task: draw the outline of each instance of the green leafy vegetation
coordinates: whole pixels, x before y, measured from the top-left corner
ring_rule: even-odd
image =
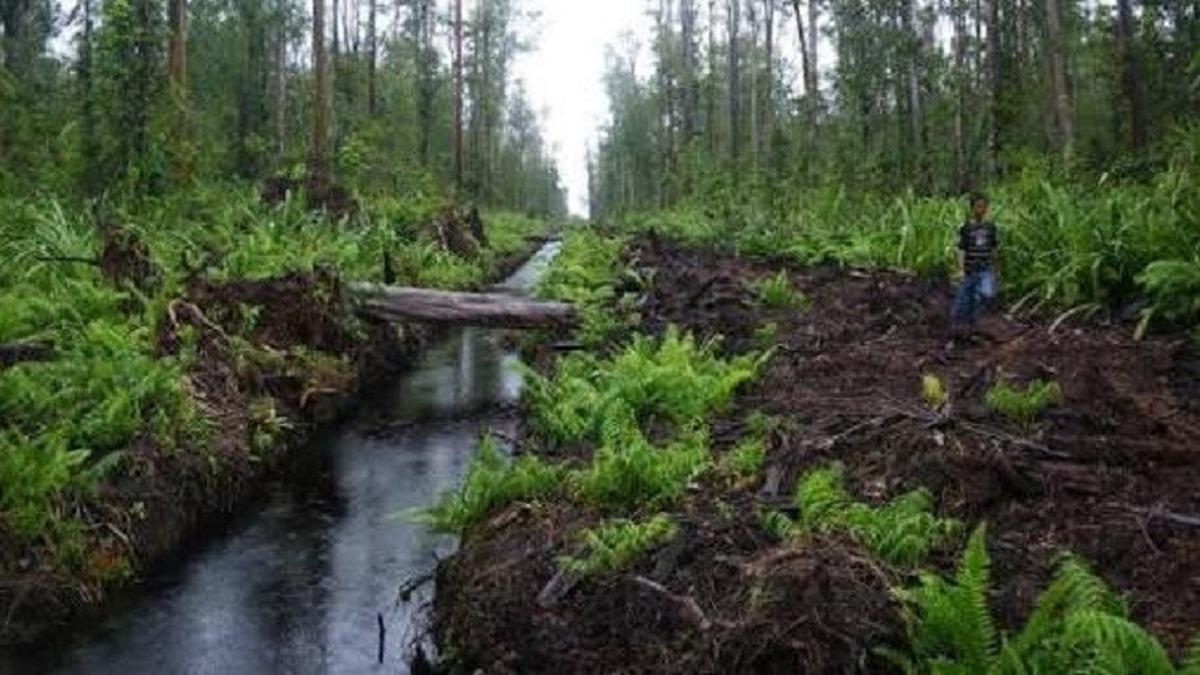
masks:
[[[754,284],[754,289],[760,303],[765,307],[772,309],[790,309],[807,307],[810,301],[800,292],[794,288],[786,272],[781,271],[776,274],[757,280]]]
[[[930,552],[943,545],[960,530],[961,524],[954,519],[937,517],[931,512],[932,498],[926,490],[916,490],[904,494],[877,508],[855,500],[844,490],[841,466],[834,465],[811,471],[800,479],[793,499],[800,513],[794,524],[780,513],[769,514],[764,523],[768,531],[781,538],[788,538],[808,532],[848,532],[883,560],[896,565],[912,567],[924,561]]]
[[[933,374],[925,374],[922,378],[922,399],[930,409],[937,410],[941,408],[947,403],[949,396],[944,383],[941,378]]]
[[[624,570],[634,564],[644,553],[673,539],[677,531],[677,527],[669,515],[660,513],[644,521],[639,522],[621,518],[606,520],[596,527],[583,530],[580,536],[585,550],[580,556],[565,556],[559,559],[560,566],[565,570],[581,576]]]
[[[737,483],[752,480],[758,476],[762,469],[766,456],[766,451],[763,439],[758,436],[750,436],[742,440],[724,456],[720,460],[717,467],[717,473]]]
[[[662,423],[676,426],[704,419],[706,415],[728,405],[736,389],[754,375],[762,358],[757,355],[743,355],[726,360],[717,355],[716,344],[712,342],[698,343],[691,334],[683,335],[671,327],[661,340],[637,334],[629,344],[606,360],[584,353],[573,354],[559,361],[553,376],[546,378],[534,375],[528,383],[526,391],[536,426],[549,438],[562,442],[624,438],[625,430]]]
[[[1035,422],[1039,414],[1051,406],[1060,403],[1062,399],[1062,391],[1057,382],[1038,379],[1030,383],[1023,389],[1016,387],[1001,379],[993,384],[986,393],[985,401],[989,409],[999,413],[1010,420],[1027,429]]]
[[[1043,591],[1021,630],[1011,637],[1000,633],[989,608],[990,578],[984,526],[977,527],[969,539],[954,577],[950,580],[932,573],[922,573],[918,587],[897,592],[906,608],[910,644],[905,652],[883,649],[883,653],[908,673],[988,673],[999,674],[1087,672],[1165,674],[1176,673],[1164,648],[1154,637],[1129,619],[1125,603],[1076,556],[1064,556],[1050,585]],[[1183,673],[1196,666],[1185,659]]]
[[[636,314],[618,305],[619,299],[615,287],[623,274],[629,274],[620,258],[625,242],[623,238],[604,236],[590,229],[575,229],[565,237],[560,251],[539,283],[538,292],[541,297],[573,303],[583,320],[577,334],[582,344],[591,347],[597,347],[621,331],[630,329],[636,322]]]
[[[436,505],[415,513],[416,517],[436,531],[460,535],[479,523],[496,510],[517,500],[532,500],[546,495],[558,488],[564,477],[564,468],[555,465],[544,463],[535,456],[524,454],[511,461],[506,458],[491,437],[484,437],[479,444],[476,454],[459,489],[443,495]]]
[[[596,449],[589,465],[572,476],[577,495],[586,503],[609,510],[629,509],[644,505],[663,508],[678,499],[696,477],[710,465],[710,454],[706,434],[698,431],[688,431],[663,447],[657,447],[646,440],[640,431],[631,430],[622,438],[612,438]]]

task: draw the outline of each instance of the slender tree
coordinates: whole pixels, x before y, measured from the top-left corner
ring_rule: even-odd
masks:
[[[730,136],[729,153],[735,168],[740,158],[740,141],[741,127],[740,112],[741,102],[740,79],[740,0],[727,0],[728,42],[728,103]],[[736,167],[733,174],[737,176]]]
[[[174,109],[173,130],[173,146],[175,178],[181,185],[190,182],[192,170],[191,166],[190,111],[186,61],[187,37],[187,0],[171,0],[169,17],[170,31],[168,50],[168,71],[170,84],[169,89]]]
[[[1129,140],[1132,151],[1136,153],[1144,152],[1148,144],[1148,137],[1145,89],[1144,84],[1145,79],[1135,35],[1132,0],[1118,0],[1117,5],[1116,33],[1121,61],[1122,89],[1129,115]],[[1200,23],[1200,7],[1197,7],[1196,21]]]
[[[1063,27],[1063,17],[1059,0],[1045,0],[1045,19],[1046,47],[1049,57],[1051,76],[1051,100],[1053,112],[1054,144],[1062,158],[1068,162],[1072,159],[1074,147],[1074,118],[1068,81],[1067,58]]]
[[[463,129],[463,27],[462,0],[453,0],[453,89],[452,96],[453,116],[452,139],[454,163],[454,179],[456,187],[461,190],[463,186],[464,170]]]
[[[309,189],[311,194],[320,199],[327,194],[332,181],[329,154],[329,130],[331,111],[331,92],[326,51],[324,47],[324,0],[313,0],[313,20],[312,42],[316,92],[313,113],[313,127],[308,170],[309,174]]]

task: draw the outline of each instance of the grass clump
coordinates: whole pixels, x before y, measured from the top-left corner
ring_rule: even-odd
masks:
[[[522,455],[510,462],[503,454],[490,436],[485,436],[481,441],[461,487],[456,491],[445,494],[433,507],[415,512],[415,517],[437,532],[460,534],[480,522],[497,509],[518,500],[534,499],[552,492],[561,482],[565,474],[563,467],[545,463],[533,455]]]
[[[926,490],[917,490],[900,495],[879,508],[854,501],[844,488],[841,467],[834,465],[812,471],[805,475],[797,486],[793,497],[800,514],[794,531],[777,522],[769,526],[776,533],[847,531],[883,560],[892,564],[909,567],[919,564],[936,548],[942,545],[960,530],[960,523],[954,519],[937,517],[931,513],[932,499]]]
[[[1153,636],[1130,620],[1124,603],[1080,558],[1064,556],[1050,585],[1041,595],[1021,631],[1010,637],[998,632],[988,604],[990,560],[985,546],[985,527],[979,526],[970,537],[954,577],[950,580],[932,573],[922,574],[918,587],[896,592],[906,607],[909,641],[908,651],[879,650],[906,673],[983,673],[999,675],[1034,673],[1118,673],[1166,675],[1176,672],[1164,648]]]
[[[1062,391],[1057,382],[1038,379],[1032,382],[1023,389],[1017,388],[1003,380],[999,380],[990,387],[985,396],[985,401],[988,408],[1000,414],[1024,428],[1030,428],[1040,413],[1051,406],[1060,403],[1062,399]]]
[[[668,514],[660,513],[647,520],[639,522],[626,519],[612,519],[602,522],[598,527],[586,529],[580,534],[586,551],[581,556],[563,556],[558,560],[562,569],[584,577],[606,572],[620,571],[630,567],[646,552],[671,540],[676,536],[677,526]]]
[[[767,308],[778,309],[808,308],[809,300],[793,286],[786,272],[781,270],[777,274],[757,280],[753,285],[754,290],[760,304]]]

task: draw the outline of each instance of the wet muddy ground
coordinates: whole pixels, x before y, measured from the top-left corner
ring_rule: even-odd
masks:
[[[732,486],[707,477],[675,512],[681,535],[628,572],[583,582],[551,608],[536,603],[576,531],[600,518],[564,501],[541,507],[514,505],[471,536],[463,553],[443,566],[439,585],[437,629],[456,646],[461,664],[494,672],[813,672],[880,671],[872,647],[902,644],[902,630],[888,589],[906,581],[851,542],[831,537],[802,548],[778,544],[762,528],[760,512],[786,503],[800,474],[836,459],[845,466],[849,490],[858,498],[875,503],[920,486],[933,492],[938,513],[987,524],[993,568],[993,607],[1006,630],[1018,627],[1065,549],[1082,555],[1128,599],[1132,615],[1177,654],[1200,626],[1200,394],[1196,385],[1200,352],[1186,333],[1134,340],[1130,323],[995,313],[971,337],[953,339],[947,323],[952,286],[892,271],[792,266],[779,261],[753,260],[644,239],[629,251],[630,263],[652,281],[638,304],[645,330],[659,332],[674,323],[704,335],[723,335],[726,350],[739,352],[764,346],[763,326],[774,322],[775,354],[758,378],[742,392],[733,411],[714,422],[714,450],[723,453],[745,433],[745,418],[755,410],[776,416],[763,473],[755,482]],[[1030,426],[1016,425],[987,409],[984,392],[1000,377],[1022,384],[1036,378],[1057,380],[1064,398]],[[773,310],[760,307],[750,283],[782,269],[810,302],[806,309]],[[945,381],[948,404],[935,411],[922,398],[922,376],[928,373]],[[944,570],[953,567],[959,542],[931,562]]]

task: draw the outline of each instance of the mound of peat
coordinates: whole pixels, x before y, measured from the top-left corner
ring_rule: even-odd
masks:
[[[895,271],[787,267],[793,285],[812,301],[808,311],[744,310],[754,303],[746,282],[777,271],[782,265],[650,243],[638,248],[639,263],[657,270],[646,311],[655,327],[675,322],[702,334],[720,332],[732,337],[729,348],[740,349],[756,326],[776,321],[779,349],[766,370],[739,399],[740,414],[759,409],[785,421],[768,452],[762,495],[788,495],[799,474],[830,459],[844,463],[850,486],[861,498],[878,500],[918,486],[932,490],[941,512],[988,524],[997,588],[994,603],[1012,627],[1028,612],[1060,551],[1072,550],[1086,557],[1107,580],[1129,597],[1133,616],[1178,651],[1200,626],[1200,401],[1195,383],[1196,349],[1187,334],[1133,340],[1133,326],[1099,320],[1055,325],[1055,317],[990,316],[973,339],[949,342],[947,319],[952,288],[946,283],[918,279]],[[1063,403],[1045,413],[1034,429],[1022,429],[1003,420],[984,406],[985,390],[1001,376],[1020,382],[1038,377],[1055,379],[1063,389]],[[698,274],[718,277],[725,288],[742,281],[742,302],[711,308],[694,299]],[[948,408],[934,413],[921,400],[921,377],[928,373],[942,378],[950,395]]]
[[[870,648],[903,642],[889,588],[903,581],[849,541],[824,540],[805,547],[781,546],[765,535],[758,512],[786,504],[799,475],[830,461],[843,462],[849,489],[860,499],[876,503],[919,486],[933,492],[938,513],[987,524],[994,582],[992,602],[1007,630],[1021,625],[1061,551],[1074,550],[1129,599],[1133,616],[1177,653],[1200,626],[1200,410],[1194,378],[1200,358],[1183,334],[1132,340],[1133,328],[1097,319],[1082,323],[1037,316],[992,316],[969,340],[948,341],[949,284],[885,270],[801,266],[699,250],[648,237],[630,248],[629,261],[653,281],[638,304],[644,329],[658,333],[673,323],[705,336],[722,334],[727,351],[755,348],[760,327],[775,322],[776,355],[737,400],[736,410],[714,422],[713,443],[719,453],[735,444],[751,411],[764,411],[779,421],[768,440],[764,472],[754,484],[729,488],[710,478],[685,500],[677,539],[627,573],[580,582],[548,608],[537,598],[556,573],[555,557],[571,552],[573,534],[599,519],[564,502],[510,508],[465,537],[463,550],[440,566],[434,630],[459,665],[494,672],[836,672],[881,670]],[[1000,377],[1022,382],[1039,376],[1059,382],[1064,398],[1031,428],[1021,428],[987,410],[985,390]],[[751,283],[782,269],[811,303],[807,309],[777,310],[760,307]],[[949,404],[936,412],[922,401],[922,375],[935,374],[946,383]],[[932,564],[950,569],[954,551],[945,551]]]
[[[264,477],[311,426],[336,416],[365,379],[398,367],[419,347],[419,336],[391,326],[366,325],[364,334],[352,334],[350,308],[334,274],[319,272],[258,281],[194,282],[183,297],[170,303],[158,327],[158,349],[164,354],[176,353],[183,345],[182,332],[194,330],[196,356],[183,384],[209,425],[202,447],[164,447],[148,435],[138,436],[124,451],[119,467],[105,478],[93,493],[68,506],[82,520],[85,558],[78,570],[40,564],[47,551],[6,551],[0,555],[0,644],[34,642],[54,625],[102,601],[106,590],[130,573],[144,572],[175,556],[194,535],[225,516],[257,490]],[[265,445],[256,432],[265,423],[277,423],[282,420]]]

